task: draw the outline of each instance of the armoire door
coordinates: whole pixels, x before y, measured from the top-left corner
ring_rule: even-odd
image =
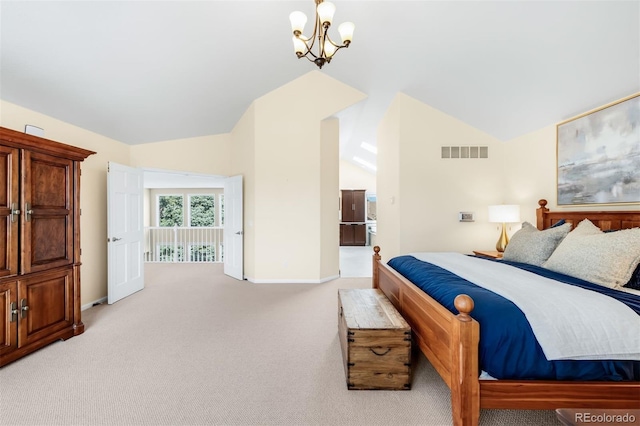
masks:
[[[73,325],[73,273],[71,268],[65,268],[31,275],[18,281],[18,347],[22,347],[40,340],[59,331],[67,329]]]
[[[0,283],[0,356],[17,348],[17,322],[18,318],[17,311],[17,287],[15,281]]]
[[[18,237],[20,217],[19,214],[20,206],[19,195],[19,149],[0,146],[0,220],[2,224],[0,227],[0,277],[15,275],[18,273]]]
[[[341,217],[341,222],[365,222],[365,212],[366,208],[365,199],[365,190],[342,190]]]
[[[366,211],[365,190],[353,190],[353,204],[354,208],[353,213],[353,222],[365,222],[366,218],[366,214],[365,209]]]
[[[357,224],[359,225],[352,225],[353,230],[354,234],[353,244],[357,246],[362,246],[366,245],[366,237],[367,229],[366,225],[362,224]]]
[[[73,245],[74,241],[73,216],[73,184],[73,162],[70,160],[24,150],[22,158],[22,207],[21,222],[22,226],[21,255],[21,273],[35,272],[73,263]]]
[[[341,218],[342,222],[350,222],[354,221],[354,212],[355,210],[353,202],[353,191],[347,190],[341,190],[342,197],[341,210]]]
[[[347,224],[340,224],[340,246],[349,246],[354,245],[354,237],[355,239],[354,230],[354,226]]]

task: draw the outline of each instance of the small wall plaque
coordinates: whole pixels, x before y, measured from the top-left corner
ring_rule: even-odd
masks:
[[[474,213],[472,212],[460,212],[459,215],[459,221],[462,222],[474,222]]]

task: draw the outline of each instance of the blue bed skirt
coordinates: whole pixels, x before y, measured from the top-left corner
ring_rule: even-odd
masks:
[[[545,356],[524,314],[514,303],[490,291],[476,285],[444,269],[429,263],[421,261],[412,256],[407,255],[393,258],[387,264],[424,291],[430,296],[454,314],[458,313],[454,306],[454,298],[460,294],[467,294],[474,300],[475,306],[471,314],[473,318],[479,322],[480,329],[479,362],[480,368],[496,379],[577,380],[582,381],[640,381],[640,361],[600,361],[568,360],[548,361]],[[602,287],[540,268],[511,262],[505,262],[569,284],[600,291]],[[621,294],[622,301],[640,313],[640,296]]]

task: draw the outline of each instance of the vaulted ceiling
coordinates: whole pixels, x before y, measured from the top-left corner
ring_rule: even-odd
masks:
[[[288,14],[297,9],[312,17],[315,1],[5,1],[0,2],[0,98],[129,144],[135,144],[229,132],[253,100],[316,68],[312,63],[294,57]],[[320,71],[369,95],[366,100],[338,114],[341,121],[341,156],[349,160],[355,155],[368,159],[374,155],[359,148],[362,141],[375,145],[376,126],[395,95],[400,91],[502,140],[522,135],[623,97],[640,91],[640,1],[363,1],[333,0],[337,7],[334,24],[352,20],[356,25],[353,43]]]

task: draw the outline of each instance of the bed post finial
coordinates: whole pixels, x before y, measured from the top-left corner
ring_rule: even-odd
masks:
[[[549,208],[546,208],[547,203],[548,203],[546,199],[540,199],[538,202],[539,206],[540,206],[536,211],[537,229],[542,230],[546,229],[551,224],[546,224],[545,221],[544,215],[549,212]]]
[[[379,288],[379,278],[378,265],[381,259],[381,257],[379,253],[380,251],[380,247],[376,245],[373,249],[374,250],[373,259],[372,286],[374,288]]]
[[[455,298],[454,303],[455,308],[459,311],[458,317],[460,321],[467,322],[472,320],[469,314],[470,314],[474,307],[474,303],[471,297],[465,294],[460,294]]]

